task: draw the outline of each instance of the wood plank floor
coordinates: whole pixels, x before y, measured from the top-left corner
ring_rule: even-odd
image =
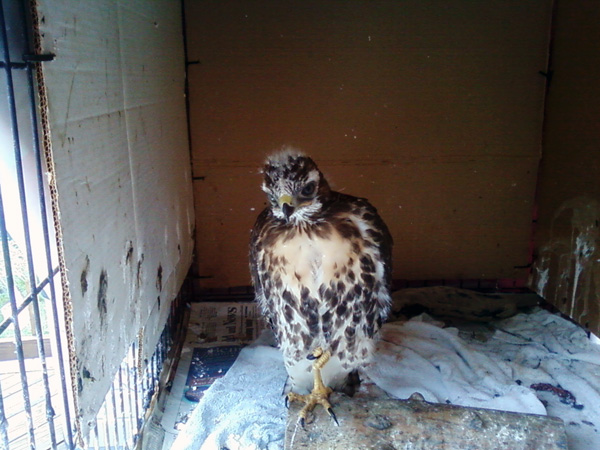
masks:
[[[30,450],[29,426],[25,407],[22,382],[17,361],[1,361],[0,366],[0,383],[6,416],[8,421],[9,449],[14,450]],[[43,380],[41,363],[38,358],[31,358],[25,360],[29,393],[34,431],[34,449],[39,450],[52,449],[52,444],[50,433],[50,426],[46,413],[45,389]],[[47,359],[49,383],[51,395],[51,404],[54,411],[54,424],[58,450],[66,448],[64,441],[64,421],[62,391],[58,372],[53,366],[53,359]]]

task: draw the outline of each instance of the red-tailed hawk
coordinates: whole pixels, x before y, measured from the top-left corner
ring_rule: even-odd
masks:
[[[270,203],[259,216],[252,231],[250,249],[250,267],[257,300],[264,314],[271,324],[282,351],[293,392],[304,394],[312,390],[314,373],[314,394],[301,414],[302,425],[307,411],[319,402],[334,416],[327,400],[331,388],[340,390],[349,376],[367,363],[374,349],[376,335],[389,310],[390,304],[392,238],[385,224],[368,200],[333,191],[312,159],[296,151],[287,149],[268,158],[265,164],[262,188]],[[320,363],[312,370],[313,360],[318,358]],[[289,400],[304,396],[290,394]],[[324,385],[319,381],[319,368]]]

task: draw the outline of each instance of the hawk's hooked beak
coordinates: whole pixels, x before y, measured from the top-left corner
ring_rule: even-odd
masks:
[[[279,198],[278,202],[285,216],[288,218],[292,215],[295,209],[294,202],[293,198],[289,195],[285,194],[287,195],[283,195]]]

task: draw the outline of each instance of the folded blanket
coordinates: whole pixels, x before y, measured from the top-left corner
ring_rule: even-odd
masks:
[[[422,320],[432,320],[424,315],[405,323],[390,323],[383,327],[382,338],[378,345],[374,359],[366,371],[366,375],[378,386],[396,398],[408,398],[413,392],[421,392],[426,401],[525,413],[546,414],[545,408],[531,389],[514,383],[510,366],[498,356],[486,354],[471,347],[458,336],[458,330],[453,328],[441,329],[439,325]]]
[[[216,381],[205,393],[172,446],[174,450],[213,450],[217,449],[240,450],[279,450],[283,448],[285,427],[286,411],[284,404],[283,390],[287,376],[280,351],[272,345],[273,337],[268,333],[264,333],[256,342],[242,350],[236,361],[224,377]]]

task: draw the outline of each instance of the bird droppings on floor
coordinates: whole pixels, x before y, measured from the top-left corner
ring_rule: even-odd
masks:
[[[456,324],[448,328],[437,318],[422,314],[405,321],[390,322],[383,327],[375,358],[362,376],[369,379],[389,395],[405,399],[417,391],[429,402],[553,416],[563,420],[566,431],[569,450],[586,450],[600,447],[600,345],[581,328],[559,316],[534,307],[530,312],[517,314],[508,318],[486,322]],[[173,445],[162,448],[206,450],[217,448],[259,450],[283,450],[286,416],[283,393],[287,377],[280,351],[273,347],[273,338],[267,331],[255,343],[242,349],[231,369],[207,390],[178,434],[175,429],[171,434]],[[175,391],[176,379],[172,395],[181,397],[183,393]],[[471,308],[476,295],[469,301]]]

